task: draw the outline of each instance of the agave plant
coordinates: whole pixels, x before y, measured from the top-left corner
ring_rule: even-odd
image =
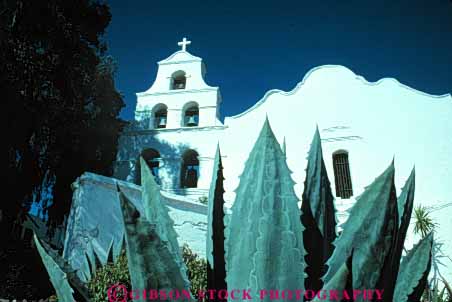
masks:
[[[223,170],[219,146],[218,145],[214,162],[214,171],[209,194],[208,205],[208,222],[206,244],[207,268],[207,287],[218,291],[227,289],[226,281],[225,252],[225,241],[224,232],[225,228],[224,219],[225,215],[224,210],[224,202],[223,195],[224,191],[223,186]],[[218,301],[222,299],[214,299]]]
[[[308,165],[306,171],[306,176],[302,198],[301,212],[300,216],[302,224],[305,228],[303,232],[303,241],[306,252],[305,260],[307,277],[305,279],[305,287],[317,291],[321,289],[323,284],[322,277],[327,272],[327,267],[326,262],[331,256],[334,250],[333,242],[337,238],[336,227],[336,213],[333,196],[324,161],[322,151],[320,134],[317,127],[308,156]]]
[[[355,301],[371,300],[389,302],[420,302],[431,267],[436,265],[431,255],[436,254],[432,230],[435,225],[425,208],[415,208],[416,230],[423,237],[401,261],[402,250],[412,214],[415,185],[414,169],[397,198],[394,181],[395,168],[393,162],[366,188],[350,211],[349,219],[341,226],[342,232],[336,235],[336,212],[322,153],[320,134],[316,131],[309,153],[301,210],[297,206],[298,199],[293,188],[295,183],[291,177],[284,150],[278,143],[267,119],[242,172],[231,215],[225,216],[223,208],[223,178],[221,156],[218,149],[215,160],[215,169],[208,199],[208,228],[206,244],[208,285],[214,290],[248,288],[252,294],[251,301],[271,301],[269,296],[260,297],[258,293],[259,289],[301,290],[306,289],[325,292],[333,289],[350,296],[365,289],[381,289],[382,297],[371,294],[354,297]],[[168,210],[161,200],[159,188],[146,164],[142,162],[141,167],[144,213],[140,213],[118,187],[125,229],[125,242],[133,290],[147,288],[190,290],[190,284],[177,241],[172,221],[168,214]],[[74,282],[60,265],[45,249],[38,248],[60,300],[67,301],[71,299]],[[293,301],[298,300],[295,296],[284,300]]]
[[[250,300],[261,301],[258,289],[285,289],[289,290],[302,289],[304,281],[304,259],[305,253],[302,236],[303,229],[297,206],[298,199],[294,191],[294,182],[290,176],[290,171],[287,165],[285,156],[272,131],[267,119],[245,165],[244,170],[240,177],[240,183],[236,191],[236,199],[232,207],[232,214],[225,232],[226,238],[226,282],[229,290],[241,288],[251,288],[251,296]]]
[[[132,290],[137,292],[148,289],[163,290],[167,291],[176,290],[180,292],[190,293],[190,283],[187,276],[186,269],[177,240],[177,236],[173,226],[173,220],[169,217],[167,208],[161,201],[159,188],[149,168],[141,157],[141,176],[143,187],[142,197],[146,212],[142,216],[118,186],[118,188],[125,228],[126,247],[129,271],[132,285]],[[147,301],[145,297],[141,296],[134,300]],[[190,294],[190,300],[194,300]]]

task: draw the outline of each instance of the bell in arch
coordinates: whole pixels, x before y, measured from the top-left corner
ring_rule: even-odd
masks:
[[[159,121],[158,127],[161,128],[165,128],[166,126],[166,117],[161,117]]]
[[[187,121],[187,126],[196,126],[197,124],[194,116],[192,116],[194,115],[190,116],[188,122]]]

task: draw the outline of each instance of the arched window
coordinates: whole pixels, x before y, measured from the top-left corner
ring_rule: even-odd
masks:
[[[154,176],[157,183],[160,184],[159,172],[160,160],[161,158],[159,152],[154,149],[146,149],[141,152],[141,156],[144,160],[150,169],[152,174]],[[141,185],[141,170],[140,161],[139,159],[136,166],[135,177],[135,182],[137,185]]]
[[[196,188],[198,180],[199,174],[199,166],[198,153],[193,150],[189,150],[184,153],[182,158],[181,169],[181,188]]]
[[[351,178],[349,161],[348,156],[348,152],[344,150],[339,150],[333,153],[333,162],[335,181],[336,192],[336,196],[345,199],[347,199],[354,195],[353,194],[352,183]]]
[[[181,71],[177,71],[172,75],[171,80],[171,90],[184,89],[185,89],[186,85],[186,76],[185,72]]]
[[[188,127],[194,127],[199,125],[199,108],[197,104],[195,103],[191,103],[186,106],[185,107],[183,119],[183,126]]]
[[[161,105],[157,105],[156,109],[154,111],[154,120],[153,118],[154,124],[154,129],[157,128],[166,128],[167,122],[167,106],[160,104]]]

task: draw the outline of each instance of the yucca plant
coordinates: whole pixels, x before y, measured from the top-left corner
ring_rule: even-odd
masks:
[[[440,267],[445,267],[444,260],[452,262],[452,259],[444,254],[442,250],[443,245],[442,241],[434,240],[432,250],[432,276],[428,284],[425,289],[423,296],[425,300],[433,302],[447,301],[448,297],[452,297],[452,290],[449,284],[441,273]],[[431,211],[427,207],[420,205],[415,208],[413,217],[414,221],[414,233],[419,235],[423,238],[430,232],[434,232],[438,225],[431,217]],[[440,292],[439,288],[441,283],[445,286],[443,288]]]
[[[416,234],[420,234],[422,238],[424,237],[432,231],[434,230],[436,224],[431,217],[429,212],[427,208],[425,206],[419,205],[414,210],[414,233]]]

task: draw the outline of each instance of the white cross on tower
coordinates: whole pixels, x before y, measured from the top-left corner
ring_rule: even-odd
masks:
[[[191,44],[191,41],[189,41],[184,37],[182,41],[177,43],[179,44],[177,45],[182,46],[182,51],[186,51],[186,46]]]

